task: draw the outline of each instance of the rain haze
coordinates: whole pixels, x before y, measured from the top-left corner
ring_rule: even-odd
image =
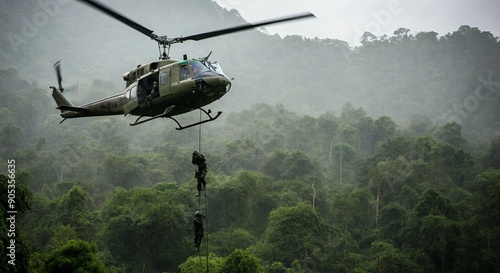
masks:
[[[366,31],[370,32],[376,36],[392,35],[395,30],[401,27],[409,29],[413,33],[424,31],[435,31],[440,36],[455,31],[462,25],[467,25],[478,28],[484,31],[489,31],[495,36],[500,35],[500,18],[497,13],[500,8],[500,2],[495,0],[467,1],[443,0],[437,1],[425,0],[421,1],[401,0],[359,0],[353,1],[347,0],[335,1],[317,0],[313,1],[295,0],[290,1],[280,0],[273,1],[261,0],[250,1],[246,0],[215,0],[219,5],[227,9],[236,9],[247,21],[252,22],[281,15],[291,14],[309,10],[317,16],[317,20],[309,20],[297,23],[283,24],[266,28],[269,34],[277,33],[281,36],[292,35],[299,35],[309,38],[326,38],[337,39],[348,42],[352,46],[358,46],[362,34]]]
[[[2,196],[0,232],[4,256],[0,272],[177,272],[300,272],[304,273],[369,272],[449,273],[454,272],[499,272],[500,254],[500,41],[499,0],[67,0],[0,0],[0,185]],[[270,25],[258,29],[245,23],[276,22],[309,11],[317,17]]]

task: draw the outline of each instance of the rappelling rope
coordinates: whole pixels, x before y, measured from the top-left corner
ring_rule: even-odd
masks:
[[[199,146],[198,149],[201,153],[201,133],[202,135],[201,127],[202,129],[201,123],[202,115],[202,111],[200,108],[199,113],[199,120],[200,118],[199,131],[198,140],[199,144],[198,142]]]
[[[207,271],[205,272],[209,273],[209,261],[208,248],[209,244],[208,235],[208,221],[206,217],[205,219],[205,223],[206,241],[205,247],[206,249],[206,267]],[[205,186],[205,194],[204,192],[205,200],[205,212],[206,214],[208,210],[207,205],[207,189]]]
[[[209,269],[208,240],[208,222],[206,216],[205,218],[205,223],[204,227],[206,235],[205,243],[206,257],[206,272],[209,273]],[[198,142],[198,150],[201,154],[201,144],[202,126],[200,122],[199,127]],[[205,185],[205,190],[204,194],[205,200],[205,213],[208,214],[207,211],[207,189]],[[198,211],[201,211],[201,193],[198,197]],[[201,252],[198,252],[199,257],[200,261],[200,272],[202,272]],[[201,123],[202,115],[202,111],[200,108],[200,121]]]

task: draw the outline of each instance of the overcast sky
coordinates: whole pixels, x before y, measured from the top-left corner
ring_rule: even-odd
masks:
[[[386,34],[391,37],[395,29],[402,27],[410,29],[413,34],[422,31],[435,31],[441,36],[457,30],[461,25],[468,25],[472,27],[477,27],[482,31],[489,31],[495,36],[500,36],[500,0],[495,0],[215,0],[219,5],[228,9],[236,9],[247,21],[252,22],[285,15],[309,11],[316,15],[317,19],[281,24],[275,27],[267,27],[268,32],[272,34],[279,33],[282,37],[292,34],[301,35],[310,38],[316,37],[338,39],[348,42],[351,46],[358,45],[361,36],[364,31],[368,31],[378,36]]]

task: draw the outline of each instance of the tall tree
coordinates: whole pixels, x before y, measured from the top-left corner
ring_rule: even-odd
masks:
[[[179,265],[180,273],[201,273],[216,272],[214,273],[220,272],[221,268],[224,263],[224,258],[216,256],[212,253],[208,254],[208,262],[206,256],[202,258],[199,256],[191,256],[183,263]],[[207,268],[207,261],[209,266]],[[207,271],[208,268],[208,272]]]
[[[187,192],[180,190],[177,185],[160,184],[152,188],[136,188],[129,190],[117,188],[109,199],[102,210],[102,218],[105,223],[100,241],[105,249],[110,252],[113,258],[111,262],[117,266],[134,270],[141,270],[145,268],[153,272],[161,272],[167,270],[176,270],[177,266],[188,257],[189,250],[191,245],[192,232],[187,225],[193,214],[187,214],[181,200],[188,201]]]
[[[388,243],[379,241],[376,241],[372,243],[370,250],[372,261],[369,267],[369,271],[374,272],[405,272],[418,273],[425,272],[423,268],[400,252],[392,245]]]
[[[402,160],[390,160],[386,161],[381,161],[374,167],[369,171],[370,180],[369,181],[369,186],[375,194],[375,201],[376,205],[375,212],[375,226],[378,227],[379,220],[380,216],[380,210],[382,206],[383,202],[382,197],[383,199],[387,193],[394,192],[401,187],[400,185],[404,179],[404,175],[402,171],[404,163]]]
[[[331,150],[332,156],[334,159],[333,161],[337,163],[338,167],[339,179],[341,183],[343,182],[344,174],[344,169],[348,170],[352,168],[349,168],[350,164],[354,161],[355,157],[355,152],[353,148],[349,144],[345,143],[339,143],[334,145],[333,145]]]
[[[497,169],[500,169],[500,138],[496,138],[496,139],[491,140],[489,150],[487,154],[483,160],[486,167]]]
[[[448,123],[441,127],[439,129],[436,134],[437,139],[449,144],[458,149],[463,149],[466,142],[466,139],[462,137],[461,133],[462,129],[461,125],[455,122],[451,122],[453,123]]]
[[[103,273],[108,272],[103,263],[97,256],[97,248],[94,244],[86,242],[82,240],[70,240],[64,245],[57,249],[47,257],[46,264],[46,272],[54,273],[73,272],[90,272]]]
[[[497,222],[500,221],[500,214],[497,209],[500,204],[500,170],[495,169],[486,171],[476,176],[472,183],[468,187],[476,196],[477,203],[474,216],[466,225],[466,231],[468,242],[467,255],[464,255],[464,259],[468,260],[467,267],[477,271],[489,271],[493,272],[498,270],[495,265],[500,261],[500,255],[498,255],[500,247],[500,233]]]
[[[210,226],[212,231],[216,231],[220,229],[229,227],[240,228],[250,231],[255,235],[259,235],[264,231],[265,225],[261,224],[266,221],[269,213],[273,208],[276,201],[272,199],[272,195],[268,192],[269,190],[270,178],[259,173],[246,171],[241,171],[234,176],[223,180],[222,178],[211,185],[209,184],[208,198],[210,198],[211,202],[210,208],[213,218],[219,220],[211,222]],[[214,190],[209,190],[211,186]]]
[[[294,260],[298,260],[313,268],[319,263],[325,262],[331,259],[341,259],[343,251],[348,251],[354,247],[349,235],[339,229],[325,223],[318,213],[313,210],[311,206],[300,202],[297,206],[291,207],[281,207],[274,210],[270,213],[268,226],[264,238],[264,243],[258,246],[256,251],[260,253],[261,257],[266,260],[282,262],[286,266],[291,266]],[[337,246],[343,246],[343,249],[337,249]],[[331,270],[331,268],[322,270]]]
[[[277,180],[281,179],[288,180],[314,174],[316,168],[315,164],[307,155],[300,151],[287,152],[289,153],[281,152],[277,152],[273,153],[269,159],[264,163],[262,170],[264,174],[271,176]]]
[[[260,263],[259,259],[254,255],[247,251],[242,251],[244,250],[237,249],[230,255],[226,258],[219,272],[222,273],[231,273],[235,272],[248,273],[265,273],[264,267]]]

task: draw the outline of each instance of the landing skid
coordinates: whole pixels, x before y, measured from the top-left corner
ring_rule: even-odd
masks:
[[[171,119],[176,122],[178,126],[177,130],[181,130],[189,128],[198,125],[212,121],[213,121],[219,117],[222,113],[222,111],[219,111],[216,115],[212,117],[211,114],[211,110],[207,111],[201,108],[197,108],[199,109],[205,113],[208,117],[208,119],[198,122],[186,126],[182,126],[175,118],[168,116],[169,112],[176,106],[170,106],[161,114],[142,120],[141,119],[145,116],[141,116],[137,118],[135,122],[130,124],[131,126],[135,126],[144,123],[158,118],[162,118],[166,117]]]
[[[146,116],[139,116],[134,123],[131,123],[130,126],[134,126],[150,121],[158,118],[167,117],[168,113],[176,106],[173,105],[168,107],[167,107],[163,113],[146,119],[141,121],[138,121],[141,119]]]
[[[197,108],[199,109],[205,113],[208,117],[208,119],[198,122],[186,126],[182,126],[175,118],[171,117],[168,117],[171,119],[175,121],[179,127],[175,129],[180,130],[186,129],[197,125],[213,121],[219,117],[222,113],[222,111],[218,111],[217,115],[213,117],[209,114],[211,114],[211,110],[210,109],[207,111],[201,108]]]

